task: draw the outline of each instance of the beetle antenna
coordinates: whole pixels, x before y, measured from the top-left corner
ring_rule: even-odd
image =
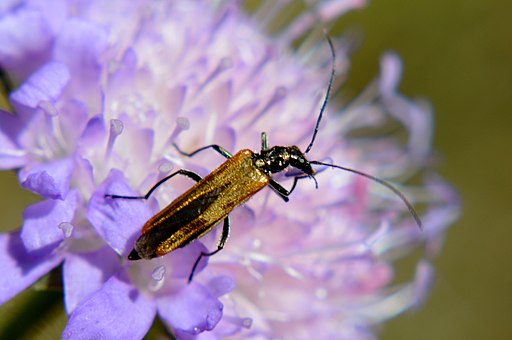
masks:
[[[317,161],[310,161],[311,164],[314,164],[327,166],[340,169],[349,172],[365,177],[378,183],[386,187],[395,193],[403,202],[407,207],[410,213],[416,222],[416,223],[420,229],[423,229],[423,225],[419,216],[413,206],[401,191],[389,182],[379,178],[357,170],[353,169],[332,164],[325,163]]]
[[[330,77],[327,90],[323,101],[313,134],[311,141],[303,154],[307,154],[311,149],[315,140],[324,111],[326,107],[330,94],[332,86],[333,81],[335,76],[335,68],[336,56],[334,46],[332,41],[329,35],[324,32],[324,34],[329,44],[332,56],[332,68]]]

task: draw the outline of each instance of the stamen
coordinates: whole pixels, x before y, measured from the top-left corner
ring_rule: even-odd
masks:
[[[71,237],[72,233],[73,233],[74,227],[71,223],[67,222],[63,222],[59,224],[58,227],[63,233],[65,238],[68,239]]]
[[[254,16],[254,22],[259,24],[260,28],[264,28],[266,29],[275,18],[277,16],[281,14],[281,10],[286,6],[287,2],[281,1],[267,0],[262,3],[254,13],[253,18]]]
[[[0,154],[1,156],[16,157],[23,157],[29,154],[28,153],[28,152],[24,150],[6,149],[0,149]]]
[[[214,79],[224,71],[232,67],[233,63],[231,59],[227,57],[223,58],[222,58],[220,62],[213,72],[212,72],[200,86],[196,94],[194,95],[196,96],[202,92],[207,85],[211,83]]]
[[[420,306],[424,301],[427,296],[428,298],[428,293],[431,289],[434,279],[434,270],[431,264],[426,260],[422,260],[417,264],[415,276],[413,286],[414,284],[414,295],[415,299],[414,303],[415,307]]]
[[[54,105],[51,102],[47,101],[41,101],[40,103],[39,101],[38,108],[39,108],[49,116],[53,117],[58,115],[58,111]]]
[[[253,321],[252,318],[246,317],[237,317],[228,315],[224,315],[222,320],[238,327],[249,329],[252,325]]]
[[[383,239],[384,236],[389,232],[390,228],[390,223],[386,221],[385,221],[383,222],[382,222],[377,230],[368,236],[364,242],[368,247],[371,250],[374,245],[374,244]]]
[[[110,124],[109,137],[106,150],[105,158],[107,161],[110,157],[115,142],[118,136],[123,132],[124,126],[123,122],[121,120],[117,119],[110,119]]]
[[[247,318],[242,318],[242,327],[248,329],[250,329],[252,325],[252,321],[253,322],[252,318],[249,318],[245,317]]]
[[[159,172],[158,177],[158,178],[162,178],[171,172],[174,167],[172,163],[165,160],[159,165],[158,170]]]
[[[290,265],[284,263],[278,259],[258,252],[249,252],[246,254],[247,262],[243,263],[252,275],[253,271],[258,273],[258,277],[260,275],[258,271],[252,265],[252,261],[259,263],[264,263],[276,265],[278,267],[291,277],[299,280],[303,280],[304,276],[297,270]]]
[[[320,300],[325,300],[328,296],[328,292],[326,288],[320,287],[315,290],[315,297]]]
[[[44,112],[46,120],[46,132],[39,140],[40,145],[42,150],[44,150],[45,157],[50,158],[58,157],[59,154],[64,153],[64,146],[67,145],[61,131],[60,127],[59,116],[59,112],[55,106],[51,102],[47,101],[42,101],[38,103],[38,109]]]
[[[180,117],[176,118],[176,124],[173,131],[172,132],[163,147],[165,149],[169,148],[175,141],[175,140],[180,133],[189,129],[190,127],[190,122],[188,118],[184,117]]]
[[[165,266],[161,265],[154,269],[151,275],[153,280],[158,281],[159,281],[163,280],[166,272],[166,270]]]
[[[262,55],[260,60],[255,65],[251,67],[250,71],[243,77],[243,80],[238,83],[237,88],[240,89],[244,88],[247,85],[253,84],[255,77],[262,73],[264,68],[276,55],[276,50],[270,46],[265,47],[265,53]]]
[[[246,128],[247,128],[253,125],[269,111],[273,106],[281,101],[285,98],[286,98],[287,92],[286,88],[282,86],[278,86],[280,87],[277,87],[273,95],[268,102],[260,111],[246,126]]]
[[[162,288],[163,285],[165,281],[165,277],[166,269],[164,265],[160,265],[160,266],[155,267],[151,274],[152,279],[147,285],[148,290],[152,292],[155,292]]]

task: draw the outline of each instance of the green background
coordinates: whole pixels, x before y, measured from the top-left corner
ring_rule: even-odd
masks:
[[[463,206],[461,219],[449,230],[443,253],[436,262],[437,278],[431,297],[420,311],[406,314],[390,322],[382,331],[382,339],[512,339],[512,210],[510,206],[512,191],[512,26],[510,22],[512,2],[499,0],[483,1],[393,0],[383,1],[375,0],[365,9],[342,18],[337,28],[359,27],[364,35],[363,45],[354,55],[350,83],[355,89],[360,88],[377,73],[379,56],[388,49],[397,50],[404,62],[404,74],[401,89],[407,96],[428,98],[434,106],[436,119],[435,148],[441,154],[439,172],[460,191]]]
[[[511,112],[512,104],[512,25],[507,24],[512,12],[512,2],[501,0],[482,1],[396,0],[381,1],[375,0],[364,10],[350,13],[339,20],[333,31],[339,33],[347,29],[358,30],[364,37],[362,44],[354,55],[348,86],[355,92],[363,88],[378,72],[379,58],[383,52],[391,49],[397,51],[404,61],[404,74],[401,89],[407,96],[428,98],[434,106],[436,115],[435,149],[441,154],[439,172],[460,191],[463,202],[462,217],[449,231],[442,257],[436,260],[437,278],[431,297],[423,308],[395,319],[381,329],[382,339],[512,339],[512,214],[509,206],[512,192]],[[33,323],[26,336],[53,337],[58,336],[65,323],[60,293],[43,294],[30,289],[0,308],[0,338],[11,332],[19,332],[11,321],[18,318],[30,320],[30,315],[45,314],[44,320]],[[20,224],[23,207],[36,198],[19,190],[14,172],[0,172],[2,222],[1,228],[5,230],[16,229]],[[36,298],[41,310],[33,307],[23,309],[24,301]]]

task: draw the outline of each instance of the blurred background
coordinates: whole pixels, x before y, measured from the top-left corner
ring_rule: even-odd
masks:
[[[347,86],[352,92],[358,92],[378,74],[380,55],[391,48],[403,58],[404,70],[401,91],[409,97],[427,98],[434,106],[436,121],[434,145],[439,155],[439,172],[460,191],[463,203],[462,218],[449,230],[442,255],[436,260],[437,278],[430,298],[420,310],[405,314],[389,322],[381,331],[381,339],[512,339],[512,211],[509,207],[512,190],[512,90],[512,25],[508,24],[512,6],[512,1],[496,0],[453,0],[449,1],[433,0],[373,0],[365,9],[345,15],[332,30],[335,34],[353,30],[363,36],[362,44],[353,55],[353,65]],[[44,313],[49,317],[37,324],[24,336],[59,334],[66,323],[59,291],[45,295],[30,289],[0,308],[0,328],[4,334],[16,335],[14,320]],[[23,207],[37,199],[18,188],[15,172],[0,172],[2,230],[16,229],[20,226]],[[38,303],[25,307],[24,303],[35,298]]]
[[[512,339],[512,210],[510,206],[512,191],[512,28],[509,17],[512,12],[512,2],[499,0],[453,0],[449,1],[431,0],[374,0],[362,11],[350,13],[341,19],[335,31],[356,28],[364,35],[363,43],[355,53],[349,83],[356,90],[361,89],[378,71],[378,60],[383,51],[393,49],[403,58],[404,70],[401,91],[411,97],[428,98],[434,107],[436,123],[434,146],[439,154],[439,169],[441,174],[460,191],[463,206],[461,219],[449,230],[442,255],[436,260],[437,278],[430,298],[422,309],[393,320],[382,329],[382,339]]]

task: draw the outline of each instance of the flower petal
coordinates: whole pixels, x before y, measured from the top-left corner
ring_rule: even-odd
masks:
[[[60,127],[62,135],[63,140],[67,142],[69,146],[69,150],[73,150],[78,140],[79,136],[83,133],[88,122],[88,111],[86,103],[76,100],[72,100],[74,101],[69,101],[64,104],[61,110],[62,113],[60,117]]]
[[[38,250],[54,244],[64,239],[64,233],[58,226],[64,222],[71,222],[73,218],[75,211],[79,201],[79,196],[74,190],[68,194],[65,200],[53,200],[49,199],[29,206],[24,210],[23,217],[24,221],[20,235],[24,245],[29,252]]]
[[[69,185],[74,168],[74,164],[73,159],[69,158],[59,160],[30,166],[23,169],[19,174],[19,179],[22,186],[29,190],[39,194],[44,197],[54,199],[63,199],[67,194],[69,187]]]
[[[66,0],[53,0],[50,7],[48,6],[48,2],[44,0],[31,0],[29,3],[30,8],[37,8],[45,19],[47,23],[51,28],[53,32],[58,32],[65,21],[67,16],[67,12],[72,5]]]
[[[54,53],[56,59],[66,64],[72,72],[73,76],[68,87],[75,95],[75,99],[81,100],[87,103],[90,108],[97,112],[100,112],[102,96],[99,84],[99,80],[102,68],[100,60],[100,56],[107,46],[107,34],[100,26],[82,19],[75,18],[66,21],[56,39]]]
[[[217,276],[208,281],[208,286],[212,294],[217,297],[224,295],[230,292],[235,289],[235,283],[233,279],[233,278],[226,276]]]
[[[107,35],[100,25],[93,24],[92,22],[75,18],[67,21],[64,26],[58,37],[55,48],[56,59],[64,62],[71,67],[76,72],[87,74],[85,73],[94,72],[87,77],[87,79],[97,76],[99,71],[98,67],[100,62],[99,58],[101,54],[107,46]]]
[[[70,79],[70,75],[67,68],[64,64],[57,62],[50,62],[42,67],[32,75],[30,77],[19,89],[12,93],[11,98],[15,105],[18,104],[31,108],[35,108],[42,102],[50,102],[56,99],[60,94]]]
[[[43,16],[37,10],[17,7],[11,14],[2,16],[0,20],[0,47],[0,64],[5,68],[12,72],[16,73],[22,78],[34,70],[45,58],[45,53],[48,47],[51,42],[52,36],[51,28]]]
[[[4,170],[17,168],[22,166],[27,163],[26,151],[18,146],[17,139],[22,127],[22,124],[17,116],[6,111],[0,110],[0,169]]]
[[[113,170],[102,185],[91,197],[87,211],[87,217],[102,238],[119,254],[125,256],[130,252],[137,236],[140,232],[143,225],[153,214],[143,200],[109,199],[105,199],[105,194],[126,195],[136,195],[127,185],[123,175],[118,170]]]
[[[62,335],[62,339],[141,339],[149,329],[156,313],[156,307],[155,303],[137,290],[129,281],[125,273],[121,272],[113,276],[97,291],[89,296],[79,304],[70,316],[69,321]]]
[[[85,298],[95,291],[100,289],[103,284],[120,268],[119,260],[118,256],[114,253],[110,247],[104,247],[96,252],[80,254],[69,254],[64,261],[63,270],[65,306],[68,314],[72,313],[78,304]]]
[[[48,247],[36,252],[27,252],[20,237],[20,232],[0,234],[0,265],[3,275],[0,275],[0,305],[31,285],[42,276],[58,265],[62,259],[62,255],[57,252],[53,252],[54,247]]]
[[[79,148],[79,153],[87,157],[91,158],[95,156],[94,151],[99,149],[99,145],[103,144],[107,135],[107,131],[105,127],[105,123],[103,115],[95,115],[89,119],[86,123],[78,142]]]
[[[73,78],[71,86],[76,94],[84,94],[84,89],[86,95],[83,99],[88,98],[91,90],[95,95],[98,88],[98,82],[101,70],[101,64],[99,60],[100,55],[105,49],[107,45],[107,34],[100,26],[81,19],[71,19],[66,22],[57,38],[55,45],[55,58],[64,63],[72,70]],[[81,91],[78,87],[82,87]]]
[[[382,56],[380,63],[381,63],[381,75],[379,79],[379,85],[380,91],[383,96],[391,96],[396,94],[397,90],[402,74],[402,64],[400,58],[394,52],[389,52]]]
[[[5,0],[1,2],[0,3],[0,14],[4,15],[14,7],[17,5],[18,1],[19,0]]]
[[[206,330],[211,330],[215,327],[222,317],[223,304],[212,293],[203,286],[197,283],[193,282],[174,295],[168,295],[158,298],[157,302],[159,316],[166,322],[176,331],[178,335],[182,332],[190,334],[198,334]]]

